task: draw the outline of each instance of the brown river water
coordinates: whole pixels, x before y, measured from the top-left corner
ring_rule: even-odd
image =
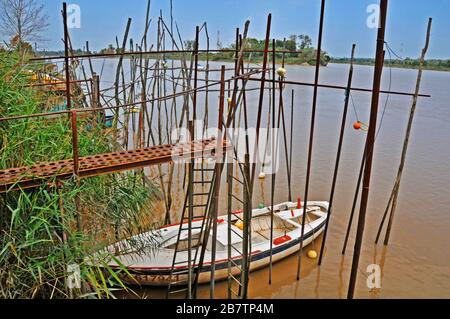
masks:
[[[373,174],[356,294],[356,298],[450,298],[450,178],[450,73],[425,70],[421,92],[433,95],[419,100],[406,166],[404,173],[396,216],[389,247],[374,244],[376,233],[390,194],[399,165],[408,116],[412,101],[410,97],[381,95],[380,118],[381,127],[375,150]],[[353,228],[346,255],[342,256],[341,252],[356,185],[366,133],[353,130],[352,125],[357,119],[352,106],[350,106],[340,171],[324,261],[322,266],[318,267],[316,262],[303,257],[304,264],[301,281],[296,280],[298,256],[293,256],[274,265],[272,286],[268,284],[268,268],[251,274],[249,298],[346,298],[353,251],[356,223]],[[323,88],[319,90],[316,129],[309,200],[329,200],[333,172],[344,100],[344,91]],[[313,88],[286,86],[286,113],[290,114],[290,91],[295,88],[294,129],[293,193],[295,198],[304,196],[305,180]],[[410,92],[414,91],[417,71],[385,68],[383,80],[383,89]],[[325,84],[346,85],[349,65],[332,64],[321,70],[320,83]],[[371,94],[353,92],[353,100],[360,120],[368,123]],[[354,87],[372,88],[373,68],[366,66],[355,66]],[[313,82],[314,67],[288,66],[288,80]],[[370,290],[366,284],[367,274],[366,269],[369,264],[379,264],[382,270],[381,289]],[[254,195],[254,206],[263,203],[270,206],[271,178],[267,177],[264,183],[260,181]],[[283,156],[282,167],[278,174],[274,202],[286,201],[288,188]],[[165,289],[141,289],[139,295],[149,298],[165,297]],[[227,282],[216,284],[216,298],[227,297]],[[250,113],[254,119],[258,93],[249,94]],[[209,299],[209,284],[200,287],[199,297]],[[314,248],[320,250],[320,240],[313,244]],[[182,195],[176,198],[178,205],[184,200]],[[388,101],[383,120],[381,120],[387,97]],[[216,92],[211,101],[218,101]],[[268,119],[265,112],[262,119]]]

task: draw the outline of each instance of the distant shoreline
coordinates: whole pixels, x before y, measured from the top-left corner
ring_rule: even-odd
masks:
[[[388,67],[404,69],[418,70],[420,66],[411,65],[407,65],[395,63],[389,64],[390,63],[385,63],[384,68]],[[424,66],[424,70],[429,71],[433,71],[450,72],[450,67],[436,66]],[[368,66],[372,66],[376,65],[372,62],[362,62],[358,61],[360,62],[354,62],[354,65]],[[337,61],[332,59],[329,63],[336,64],[350,64],[350,61]]]
[[[311,64],[303,60],[299,61],[298,58],[294,58],[286,57],[285,62],[286,65],[296,65],[300,66],[311,67],[315,66],[315,62]],[[394,60],[393,64],[385,63],[385,67],[390,67],[404,69],[418,70],[419,66],[416,65],[397,63]],[[330,58],[330,61],[322,61],[321,66],[325,67],[329,64],[351,64],[349,59],[334,58]],[[439,65],[425,65],[423,70],[429,71],[433,71],[450,72],[450,67]],[[209,61],[212,62],[225,62],[230,63],[234,62],[234,58],[230,58],[222,56],[217,56],[211,55]],[[376,64],[372,61],[358,61],[358,60],[354,62],[354,65],[369,66],[373,66]],[[244,62],[247,63],[262,63],[264,60],[257,58],[259,59],[253,59],[250,61],[245,59]],[[204,62],[208,60],[204,54],[199,54],[199,61]],[[178,60],[180,57],[171,56],[167,56],[168,60]],[[113,59],[116,57],[103,57],[106,59]],[[280,64],[281,62],[279,58],[277,58],[277,64]],[[50,58],[55,55],[46,55]]]

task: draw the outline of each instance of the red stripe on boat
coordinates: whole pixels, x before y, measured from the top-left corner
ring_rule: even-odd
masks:
[[[278,246],[287,242],[291,241],[293,239],[288,235],[286,235],[275,239],[274,241],[274,245]]]

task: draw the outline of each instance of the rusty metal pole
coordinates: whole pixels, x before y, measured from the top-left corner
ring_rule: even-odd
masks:
[[[72,138],[73,159],[73,172],[74,176],[79,177],[79,159],[78,140],[77,119],[77,111],[73,109],[70,113],[71,120]]]
[[[276,65],[276,41],[277,40],[273,39],[272,44],[272,107],[272,140],[271,163],[273,164],[277,154],[275,154],[277,150],[276,145],[275,135],[276,125]],[[276,175],[275,171],[272,171],[271,190],[271,201],[270,236],[270,246],[269,269],[269,285],[273,284],[272,283],[273,261],[273,251],[274,229],[274,211],[273,209],[274,205],[275,193]],[[272,168],[275,169],[275,167]]]
[[[253,185],[255,177],[256,169],[256,158],[258,150],[259,144],[259,140],[260,130],[262,118],[262,112],[264,100],[264,96],[266,77],[270,41],[271,25],[272,16],[273,15],[269,14],[267,22],[267,28],[266,33],[264,53],[262,71],[262,72],[259,101],[258,106],[257,121],[256,130],[255,153],[253,156],[254,163],[252,164],[251,181],[250,185],[253,190]]]
[[[189,176],[188,183],[188,206],[189,204],[188,213],[188,290],[187,299],[193,299],[193,268],[196,261],[192,259],[192,225],[194,217],[194,172],[195,160],[193,155],[194,145],[194,121],[188,121],[188,128],[191,136],[190,137],[192,143],[191,150],[191,156],[190,161],[188,167],[189,172],[188,175]]]
[[[345,100],[344,111],[343,111],[339,142],[338,143],[338,148],[337,152],[335,168],[333,177],[328,213],[324,233],[322,244],[320,252],[319,263],[319,267],[322,263],[323,257],[331,215],[332,214],[334,198],[339,170],[343,144],[348,112],[349,104],[351,96],[350,97],[351,92],[350,89],[352,85],[353,76],[354,68],[353,64],[356,45],[353,43],[351,57],[350,69],[348,77],[348,82]]]
[[[93,109],[97,109],[99,106],[98,107],[99,102],[99,98],[98,85],[97,81],[98,79],[96,74],[95,72],[92,76],[91,85],[91,106]]]
[[[216,164],[215,165],[215,175],[216,175],[214,188],[213,201],[213,208],[212,215],[213,223],[212,240],[211,263],[211,271],[210,294],[211,299],[214,299],[215,295],[215,282],[216,260],[217,237],[218,227],[217,223],[221,178],[220,178],[222,170],[224,156],[223,139],[223,132],[222,134],[223,126],[224,101],[225,97],[225,66],[223,65],[221,69],[221,81],[218,122],[218,128],[217,145],[215,155]]]
[[[353,201],[352,208],[349,219],[345,238],[342,251],[342,255],[345,255],[350,234],[352,227],[357,204],[359,197],[361,186],[364,170],[365,166],[365,162],[367,150],[367,143],[366,143],[360,167],[356,189]]]
[[[291,101],[291,111],[290,132],[290,139],[289,160],[289,164],[288,171],[289,169],[289,174],[291,177],[289,181],[290,185],[289,186],[289,200],[292,201],[292,173],[293,153],[293,146],[294,126],[294,114],[295,96],[295,92],[296,91],[292,90]]]
[[[316,113],[318,93],[318,84],[319,82],[320,70],[321,50],[322,46],[323,30],[325,10],[325,0],[322,0],[321,5],[320,21],[318,43],[316,62],[315,76],[312,111],[310,136],[308,158],[305,192],[302,223],[302,228],[300,242],[299,258],[298,262],[297,275],[297,280],[300,280],[301,272],[301,265],[303,249],[305,228],[307,209],[307,205],[309,193],[311,170],[313,148],[315,127]]]
[[[79,158],[78,139],[77,118],[77,114],[76,110],[72,110],[70,113],[71,122],[72,138],[73,162],[73,173],[78,190],[80,187],[79,164]],[[78,231],[82,231],[82,227],[80,207],[81,206],[80,201],[79,193],[77,192],[75,199],[77,226]]]
[[[381,82],[384,60],[384,51],[386,24],[388,3],[388,0],[380,0],[380,25],[378,30],[376,56],[374,77],[372,101],[371,106],[371,114],[369,126],[369,130],[367,140],[367,152],[362,194],[356,239],[350,277],[348,295],[348,299],[353,299],[354,297],[356,283],[363,237],[365,225],[365,220],[369,195],[373,160],[374,148],[377,128],[378,112]]]
[[[198,80],[198,68],[199,48],[199,34],[200,30],[198,26],[196,28],[196,34],[194,52],[194,82],[193,89],[194,87],[193,104],[193,117],[194,131],[195,133],[195,129],[197,117],[197,110]]]
[[[380,93],[385,94],[403,96],[408,96],[413,97],[416,95],[410,92],[392,91],[380,90]],[[290,81],[286,80],[282,82],[287,85],[303,86],[308,87],[315,87],[316,85],[313,83],[294,81]],[[317,87],[322,88],[340,90],[347,90],[347,86],[334,85],[322,84],[318,84],[317,83]],[[351,91],[361,92],[372,93],[372,89],[368,89],[359,87],[351,87]],[[419,94],[418,97],[430,98],[432,96],[429,94]],[[257,82],[261,82],[261,79],[253,78],[249,78],[248,81]]]
[[[243,255],[241,267],[242,267],[243,284],[242,291],[242,299],[246,300],[248,297],[248,292],[250,265],[252,257],[251,252],[251,238],[250,225],[252,218],[252,185],[249,185],[248,181],[250,181],[250,158],[249,154],[245,154],[245,168],[244,172],[246,176],[244,180],[247,181],[247,185],[244,192],[244,216],[243,245]]]
[[[63,2],[63,11],[62,16],[63,14],[64,33],[64,37],[65,57],[64,55],[65,63],[65,67],[66,95],[66,99],[67,109],[71,111],[72,105],[71,97],[70,78],[70,72],[69,68],[70,68],[69,46],[69,34],[67,20],[67,3]]]

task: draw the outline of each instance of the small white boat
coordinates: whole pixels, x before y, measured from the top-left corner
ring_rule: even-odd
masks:
[[[176,275],[171,277],[171,273],[180,224],[176,224],[163,227],[156,231],[146,233],[118,243],[107,248],[109,252],[116,255],[116,260],[106,263],[112,268],[126,267],[138,284],[152,286],[165,286],[171,282],[181,282],[186,280],[186,275]],[[299,251],[302,228],[303,208],[299,209],[297,203],[288,202],[274,206],[273,262],[283,259]],[[253,217],[251,223],[251,253],[250,272],[269,266],[270,258],[270,239],[271,211],[270,207],[253,210]],[[308,202],[306,222],[304,232],[304,248],[308,245],[323,232],[328,212],[329,204],[325,202]],[[216,268],[215,277],[218,281],[228,279],[228,216],[222,216],[217,220],[218,228],[216,256]],[[243,219],[242,212],[234,212],[232,219],[232,245],[237,249],[232,249],[232,256],[234,263],[241,264],[242,260],[242,235],[242,231],[238,216]],[[210,237],[198,283],[206,283],[210,282],[212,237]],[[187,269],[188,251],[179,249],[177,255],[177,262],[186,260],[185,264],[177,264],[175,273],[182,272]],[[193,243],[197,242],[200,230],[192,229]],[[192,228],[201,227],[203,220],[195,220],[192,224]],[[187,239],[187,230],[181,233],[181,239]],[[136,245],[141,246],[138,253],[135,249]],[[118,250],[127,253],[117,254]],[[195,255],[195,248],[191,254]],[[237,268],[232,272],[239,272]],[[198,267],[196,262],[193,267]]]

